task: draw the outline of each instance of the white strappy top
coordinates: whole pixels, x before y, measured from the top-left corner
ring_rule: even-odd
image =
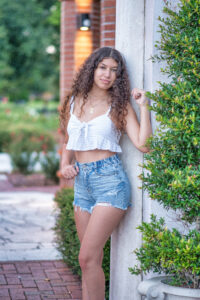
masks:
[[[70,150],[83,151],[98,149],[104,150],[108,150],[112,152],[123,152],[119,144],[121,133],[120,131],[116,129],[115,125],[109,117],[111,106],[105,114],[98,116],[87,122],[83,122],[78,119],[73,112],[74,104],[73,97],[71,100],[70,117],[67,128],[68,135],[69,137],[66,149]]]

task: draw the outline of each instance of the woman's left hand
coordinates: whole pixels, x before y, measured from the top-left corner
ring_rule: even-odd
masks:
[[[145,106],[147,106],[148,102],[148,100],[146,96],[145,95],[145,91],[141,89],[135,88],[134,88],[131,93],[133,97],[136,102],[140,107]]]

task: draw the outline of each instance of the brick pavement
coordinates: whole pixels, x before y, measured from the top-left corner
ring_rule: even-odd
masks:
[[[64,262],[56,260],[58,261],[32,261],[10,262],[0,262],[0,300],[32,300],[53,299],[57,299],[61,300],[68,299],[81,300],[81,284],[78,276],[72,274],[71,270],[67,266]]]
[[[68,299],[81,300],[81,283],[79,277],[72,274],[72,272],[68,266],[61,260],[51,260],[39,261],[33,260],[35,261],[18,261],[0,262],[0,300],[30,300],[57,299],[61,300]],[[59,188],[59,186],[27,187],[14,187],[7,181],[0,181],[0,192],[27,192],[29,191],[55,193]]]

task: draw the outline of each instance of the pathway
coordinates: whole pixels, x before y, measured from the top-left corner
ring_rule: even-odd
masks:
[[[80,280],[70,270],[64,262],[62,262],[61,257],[55,246],[55,238],[53,228],[56,216],[55,203],[53,200],[55,192],[59,187],[30,187],[16,188],[9,184],[5,175],[0,174],[0,300],[20,300],[63,299],[72,299],[81,300],[81,293]]]
[[[54,299],[64,300],[65,299],[72,299],[81,300],[81,290],[80,283],[77,276],[73,275],[69,268],[61,261],[31,261],[27,262],[16,262],[0,263],[0,300],[31,300]]]

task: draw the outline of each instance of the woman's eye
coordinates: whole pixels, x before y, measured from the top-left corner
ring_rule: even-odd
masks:
[[[100,66],[101,69],[105,69],[105,67],[104,66]]]
[[[117,69],[112,69],[113,72],[117,72]]]

